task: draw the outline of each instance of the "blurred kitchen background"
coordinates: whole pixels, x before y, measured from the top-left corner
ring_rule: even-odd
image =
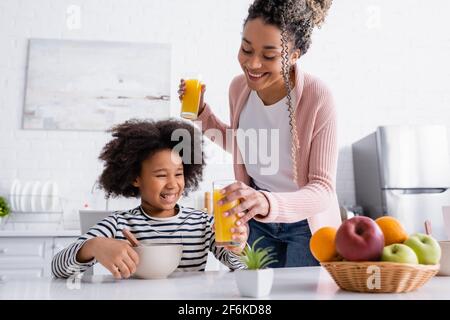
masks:
[[[243,22],[251,0],[193,0],[1,0],[0,8],[0,195],[10,202],[13,183],[19,181],[23,189],[28,182],[28,193],[46,186],[47,194],[60,200],[57,204],[39,202],[43,220],[25,217],[23,221],[58,222],[59,232],[48,232],[42,227],[36,227],[39,231],[31,231],[29,225],[17,223],[8,229],[3,218],[3,244],[10,242],[18,250],[9,250],[11,256],[40,255],[43,247],[31,250],[25,237],[22,248],[18,239],[12,240],[12,236],[44,236],[42,245],[50,249],[49,257],[59,248],[72,240],[77,234],[79,209],[113,210],[130,208],[139,203],[136,199],[112,199],[107,202],[103,193],[94,186],[103,166],[97,159],[101,149],[111,136],[106,133],[73,124],[66,124],[65,129],[54,130],[55,123],[34,123],[26,104],[46,90],[39,88],[47,73],[57,74],[56,68],[75,69],[71,56],[61,57],[58,65],[43,62],[31,71],[29,61],[36,62],[34,54],[59,40],[90,41],[93,45],[106,42],[121,43],[121,47],[145,45],[139,53],[148,52],[148,61],[160,61],[161,56],[153,56],[150,51],[159,45],[170,53],[170,60],[164,60],[156,71],[142,69],[144,75],[158,74],[169,97],[162,97],[160,102],[167,106],[169,115],[178,116],[180,108],[177,93],[179,79],[187,72],[200,72],[207,86],[206,98],[218,116],[228,123],[228,87],[232,78],[241,72],[237,59]],[[314,32],[311,49],[299,61],[300,67],[323,80],[333,92],[338,112],[339,157],[337,183],[337,191],[341,206],[358,213],[360,204],[356,197],[352,144],[375,132],[379,126],[402,125],[441,125],[438,150],[448,150],[450,119],[450,39],[449,2],[445,0],[422,1],[418,0],[378,0],[364,1],[340,0],[334,1],[324,27]],[[204,208],[204,192],[209,190],[213,179],[233,177],[231,159],[211,143],[207,143],[208,164],[200,190],[181,200],[185,205]],[[447,188],[447,180],[438,185],[431,185],[431,189]],[[130,65],[141,58],[130,55]],[[34,51],[30,52],[32,39],[36,39]],[[97,53],[108,55],[103,46]],[[449,196],[442,203],[450,205]],[[425,155],[416,149],[418,158]],[[433,148],[425,148],[424,152],[433,152]],[[34,272],[47,272],[39,267]]]

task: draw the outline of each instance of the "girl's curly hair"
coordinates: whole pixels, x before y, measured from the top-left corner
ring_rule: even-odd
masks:
[[[289,62],[289,55],[288,44],[293,43],[292,50],[299,49],[301,55],[305,54],[310,47],[312,31],[315,26],[320,27],[324,21],[328,10],[331,6],[332,0],[255,0],[249,8],[247,17],[244,22],[244,26],[249,21],[260,17],[267,24],[273,25],[279,28],[281,32],[282,52],[282,68],[281,73],[283,77],[287,95],[287,105],[289,113],[289,121],[292,139],[291,152],[291,156],[293,163],[293,181],[297,183],[297,157],[299,146],[299,141],[296,126],[296,116],[292,105],[290,73],[292,67]]]
[[[113,127],[109,130],[114,138],[103,147],[99,159],[105,162],[103,171],[98,182],[101,189],[105,190],[107,199],[111,196],[138,197],[140,189],[131,185],[141,173],[142,162],[150,156],[161,150],[169,149],[174,151],[180,149],[178,153],[182,159],[185,183],[184,194],[197,189],[202,177],[203,170],[205,163],[202,151],[203,147],[203,141],[202,134],[191,124],[180,120],[170,119],[161,121],[143,120],[133,119]]]

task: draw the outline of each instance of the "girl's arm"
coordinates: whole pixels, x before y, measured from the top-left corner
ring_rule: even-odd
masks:
[[[206,232],[209,242],[209,249],[219,261],[232,270],[241,269],[245,267],[241,261],[238,255],[228,250],[223,247],[217,247],[215,244],[215,232],[212,227],[214,218],[212,217],[208,217],[207,224],[207,232]]]
[[[92,247],[93,241],[89,241],[98,237],[115,238],[117,230],[117,221],[114,215],[111,215],[103,220],[93,227],[85,234],[81,236],[73,243],[55,255],[52,260],[51,267],[53,275],[58,278],[67,278],[78,273],[82,273],[92,266],[97,262],[92,253]]]

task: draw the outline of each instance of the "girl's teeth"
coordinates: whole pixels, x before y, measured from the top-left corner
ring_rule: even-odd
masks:
[[[162,197],[163,198],[167,200],[174,200],[176,196],[176,194],[163,194],[161,195]]]

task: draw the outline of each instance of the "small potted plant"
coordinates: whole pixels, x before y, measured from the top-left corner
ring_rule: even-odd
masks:
[[[6,216],[10,213],[10,209],[7,202],[6,201],[3,197],[0,197],[0,224],[2,219],[2,218]]]
[[[262,236],[255,241],[251,247],[247,244],[240,258],[246,267],[245,269],[240,269],[235,271],[235,277],[238,288],[242,296],[253,297],[261,297],[269,295],[272,287],[274,273],[272,268],[267,268],[268,265],[276,261],[272,256],[276,253],[271,253],[272,248],[261,248],[255,249],[257,243],[263,239]]]

